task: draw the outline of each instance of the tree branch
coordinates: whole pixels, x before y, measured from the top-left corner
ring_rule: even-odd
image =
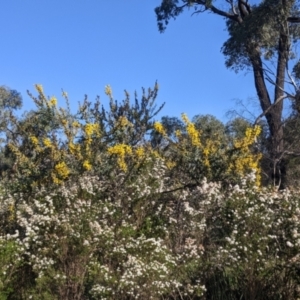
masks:
[[[288,17],[287,20],[288,22],[293,23],[300,23],[300,17]]]
[[[216,14],[232,20],[237,22],[242,23],[242,20],[240,16],[239,15],[231,14],[225,11],[221,10],[217,8],[212,4],[202,0],[198,0],[194,3],[196,3],[205,7],[207,11],[208,10],[212,10],[211,11]]]
[[[257,117],[254,123],[254,125],[256,125],[260,119],[268,113],[271,109],[273,107],[278,104],[278,103],[286,98],[290,98],[289,97],[288,95],[284,95],[280,97],[271,105],[262,113]]]
[[[275,84],[274,80],[271,79],[270,76],[269,76],[266,74],[265,73],[266,79],[267,81],[275,86],[276,86],[276,82]],[[282,90],[282,92],[286,93],[287,97],[294,99],[295,99],[295,96],[289,93],[280,87],[278,88]]]
[[[295,156],[297,157],[300,156],[300,152],[286,151],[284,151],[284,154]]]
[[[238,13],[236,11],[233,0],[224,0],[229,3],[231,7],[231,9],[234,15],[238,15]]]

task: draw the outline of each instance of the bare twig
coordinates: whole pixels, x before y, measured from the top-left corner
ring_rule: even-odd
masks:
[[[286,70],[289,78],[290,80],[290,82],[288,83],[291,83],[294,87],[296,92],[299,88],[295,82],[293,78],[288,69],[288,66],[286,66]]]
[[[295,156],[298,156],[296,157],[300,156],[300,152],[286,151],[284,151],[284,154]]]

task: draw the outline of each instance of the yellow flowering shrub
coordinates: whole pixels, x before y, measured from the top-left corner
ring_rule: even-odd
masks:
[[[183,181],[187,183],[191,180],[198,181],[205,177],[211,180],[222,180],[226,177],[233,178],[244,175],[254,169],[257,173],[259,182],[259,162],[260,156],[252,153],[251,146],[260,133],[260,128],[256,127],[247,129],[243,138],[235,140],[231,143],[216,133],[210,135],[195,123],[189,120],[187,114],[182,114],[182,125],[177,126],[170,139],[170,128],[159,122],[152,123],[145,112],[137,114],[138,110],[153,104],[151,96],[155,99],[158,87],[149,92],[149,96],[143,95],[144,104],[130,109],[129,94],[121,105],[113,100],[111,86],[105,86],[105,92],[110,98],[110,112],[104,112],[100,108],[100,103],[96,103],[92,109],[90,102],[86,100],[80,107],[77,115],[73,115],[67,110],[55,107],[57,99],[53,97],[49,100],[45,97],[42,86],[35,85],[40,97],[34,99],[37,106],[44,111],[42,115],[50,122],[49,128],[36,135],[33,126],[31,130],[24,129],[24,136],[27,136],[34,155],[21,151],[17,144],[10,146],[19,163],[23,164],[25,171],[34,175],[34,183],[51,181],[55,183],[60,183],[68,179],[71,175],[93,170],[93,172],[110,172],[115,171],[115,165],[125,172],[139,169],[143,164],[147,164],[147,159],[159,159],[163,161],[170,172],[170,176],[174,176],[174,180],[180,182],[183,173]],[[161,139],[165,141],[161,146],[152,148],[147,141],[146,134],[151,128],[158,136],[158,141]],[[53,109],[48,108],[55,105]],[[63,132],[64,137],[60,139]]]
[[[254,154],[251,148],[260,133],[261,129],[257,126],[247,129],[243,138],[230,142],[229,137],[225,138],[220,134],[212,132],[210,135],[202,133],[201,129],[197,128],[195,124],[189,120],[186,114],[182,114],[181,118],[184,124],[183,130],[176,130],[173,135],[177,140],[172,139],[165,135],[165,131],[154,127],[155,130],[161,134],[166,141],[167,146],[166,154],[163,149],[157,149],[159,156],[164,159],[168,168],[174,172],[185,172],[187,179],[200,180],[205,177],[211,180],[235,180],[240,177],[246,175],[254,170],[256,173],[256,185],[260,184],[260,162],[261,154]]]
[[[116,155],[117,157],[117,161],[120,168],[124,171],[128,170],[127,169],[127,165],[125,161],[125,156],[129,154],[132,154],[132,148],[128,145],[122,144],[118,144],[108,148],[107,151],[109,154]]]
[[[18,166],[16,176],[23,179],[24,186],[39,186],[49,184],[60,184],[86,171],[90,171],[100,174],[111,174],[117,170],[116,165],[125,172],[128,168],[137,170],[147,161],[147,157],[151,156],[151,147],[146,146],[145,135],[153,125],[150,120],[161,108],[156,110],[153,105],[157,92],[158,86],[147,91],[143,89],[143,95],[141,103],[135,101],[134,107],[129,103],[129,92],[125,92],[126,98],[121,104],[113,100],[112,90],[109,85],[105,87],[105,92],[109,97],[110,110],[105,112],[98,102],[92,107],[90,102],[85,99],[83,103],[79,105],[79,111],[75,114],[70,112],[69,100],[66,91],[61,95],[66,99],[67,108],[57,107],[57,98],[53,96],[49,98],[45,96],[42,85],[35,85],[37,96],[29,94],[38,108],[23,122],[18,123],[16,118],[15,126],[21,134],[22,138],[10,141],[9,148]]]
[[[235,157],[230,167],[232,169],[239,175],[241,176],[252,170],[256,171],[256,185],[260,185],[261,175],[260,165],[260,161],[262,157],[262,153],[253,154],[251,151],[251,146],[254,144],[261,132],[261,127],[256,125],[252,128],[247,128],[244,137],[240,139],[236,139],[234,142],[234,149],[239,151]]]
[[[186,114],[182,114],[182,119],[186,126],[186,130],[193,146],[197,146],[199,147],[201,146],[200,137],[200,132],[196,129],[195,125],[191,122],[189,120]]]

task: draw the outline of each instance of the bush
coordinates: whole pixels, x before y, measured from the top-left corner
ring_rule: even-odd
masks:
[[[36,86],[40,96],[35,99],[41,110],[32,113],[35,124],[28,119],[15,122],[16,138],[9,141],[10,154],[15,158],[16,169],[1,182],[0,212],[1,216],[0,261],[0,294],[3,299],[229,299],[297,299],[299,293],[300,243],[300,193],[286,190],[281,192],[259,187],[259,155],[251,153],[251,145],[260,131],[257,127],[247,129],[244,137],[229,142],[223,137],[212,140],[205,136],[183,115],[183,128],[170,139],[162,124],[151,121],[150,109],[156,96],[157,87],[143,94],[142,103],[130,106],[129,95],[121,105],[113,101],[111,89],[107,88],[107,93],[110,98],[110,112],[99,110],[99,102],[94,108],[86,101],[75,115],[56,108],[54,98],[46,99],[40,86]],[[145,137],[152,130],[161,136],[161,142],[153,146]]]

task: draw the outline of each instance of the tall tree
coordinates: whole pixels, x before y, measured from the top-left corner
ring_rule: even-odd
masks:
[[[286,80],[299,90],[288,69],[288,62],[296,56],[293,50],[300,37],[300,13],[297,0],[268,0],[262,1],[258,4],[251,4],[246,0],[227,0],[223,1],[203,0],[162,0],[161,5],[155,8],[160,33],[164,31],[170,19],[175,18],[181,14],[184,10],[193,8],[197,14],[207,11],[225,18],[229,37],[222,47],[222,51],[226,58],[226,66],[237,71],[245,69],[252,69],[255,87],[262,111],[260,118],[265,117],[268,125],[270,137],[270,145],[269,157],[272,176],[275,184],[283,188],[285,184],[285,158],[289,151],[285,148],[283,124],[283,103],[285,98],[293,99],[297,98],[286,91]],[[272,83],[273,89],[268,88],[267,82]],[[222,9],[226,3],[228,9]],[[275,68],[271,69],[271,61]]]
[[[12,161],[7,157],[5,157],[5,150],[6,152],[5,144],[10,136],[12,135],[12,126],[11,122],[13,111],[22,108],[22,98],[20,93],[15,90],[9,88],[5,86],[0,86],[0,176],[4,171],[8,169],[12,166]]]

